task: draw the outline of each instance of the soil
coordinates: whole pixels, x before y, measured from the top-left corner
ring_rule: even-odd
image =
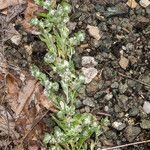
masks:
[[[77,109],[81,112],[90,112],[96,115],[100,119],[107,116],[111,123],[107,127],[103,129],[103,133],[99,140],[96,149],[101,148],[99,149],[141,141],[150,140],[150,63],[150,23],[149,25],[150,17],[150,6],[143,8],[137,0],[137,7],[133,9],[126,4],[127,0],[83,0],[85,1],[78,0],[72,1],[73,9],[70,22],[68,25],[72,32],[73,33],[79,30],[86,32],[86,40],[77,48],[77,52],[73,59],[76,65],[76,68],[80,70],[84,67],[81,62],[84,56],[92,56],[97,63],[94,67],[99,72],[97,76],[94,77],[90,83],[86,84],[83,89],[82,89],[78,98]],[[14,68],[19,67],[20,70],[25,70],[30,74],[29,68],[31,64],[35,64],[40,67],[44,72],[48,67],[42,64],[43,57],[46,52],[46,46],[39,40],[38,36],[33,35],[30,33],[25,32],[22,26],[21,26],[16,23],[16,30],[22,35],[22,39],[18,45],[13,44],[10,40],[5,43],[5,56],[9,65]],[[145,144],[136,145],[115,149],[118,150],[150,150],[150,143]],[[98,28],[100,36],[99,40],[95,39],[89,32],[87,28],[88,25],[93,26]],[[46,124],[45,130],[48,130],[52,127],[49,124],[49,113],[40,121],[41,125]],[[31,56],[26,51],[25,45],[32,45],[33,47]],[[122,56],[127,59],[126,61],[122,60],[122,66],[120,60]],[[144,103],[147,103],[147,108],[145,108]],[[25,147],[25,149],[29,149],[29,146]],[[25,143],[25,145],[32,144],[30,143]],[[43,146],[40,142],[38,144]]]

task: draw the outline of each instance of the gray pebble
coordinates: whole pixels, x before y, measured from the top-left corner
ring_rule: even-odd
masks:
[[[133,142],[135,138],[139,135],[141,131],[140,127],[128,126],[125,130],[125,134],[124,134],[126,139],[128,140],[126,141]]]
[[[143,119],[141,123],[140,124],[141,128],[144,129],[150,129],[150,120]]]
[[[116,89],[117,89],[119,85],[118,82],[115,82],[111,84],[111,88]]]
[[[150,103],[146,101],[145,100],[143,107],[144,112],[148,114],[150,113]]]
[[[121,94],[125,93],[128,87],[128,86],[125,82],[125,84],[120,83],[119,88],[120,93],[123,93]]]
[[[136,107],[134,107],[130,109],[129,112],[129,116],[132,116],[133,117],[138,115],[139,111],[140,110]]]
[[[105,95],[104,100],[105,98],[108,102],[111,98],[112,99],[113,96],[112,93],[109,93]]]
[[[124,123],[115,121],[115,122],[112,123],[112,127],[119,131],[123,130],[126,126],[126,124]]]
[[[95,107],[94,99],[92,98],[87,97],[84,101],[83,99],[83,104],[90,107]]]

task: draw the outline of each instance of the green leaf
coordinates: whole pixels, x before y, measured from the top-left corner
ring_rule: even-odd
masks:
[[[56,55],[54,53],[50,52],[48,52],[44,57],[44,59],[45,63],[49,64],[54,63],[54,62],[56,59]]]
[[[51,139],[51,135],[48,133],[46,133],[44,137],[43,142],[46,144],[48,144]]]

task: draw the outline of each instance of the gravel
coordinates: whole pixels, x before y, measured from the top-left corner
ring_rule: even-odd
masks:
[[[150,120],[142,119],[140,125],[142,129],[150,129]]]
[[[92,98],[87,97],[84,101],[83,99],[83,104],[90,107],[95,107],[94,99]]]
[[[148,114],[150,113],[150,103],[146,101],[145,100],[143,107],[144,112]]]
[[[134,139],[140,134],[141,130],[141,128],[139,127],[132,126],[128,126],[125,130],[125,134],[124,132],[125,137],[128,142],[133,142]]]
[[[115,121],[115,122],[112,123],[112,127],[115,129],[119,131],[123,130],[126,126],[126,124],[124,123]]]

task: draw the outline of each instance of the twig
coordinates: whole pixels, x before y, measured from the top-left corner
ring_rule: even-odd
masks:
[[[146,83],[141,81],[128,76],[123,74],[119,72],[118,71],[119,76],[120,74],[121,76],[132,80],[144,85],[150,87],[150,84]]]
[[[118,146],[106,148],[100,149],[103,150],[111,150],[115,149],[120,148],[131,146],[140,144],[149,143],[150,141],[150,140],[146,140],[148,141],[143,141],[131,143]]]
[[[107,113],[103,112],[99,112],[95,114],[98,115],[107,116],[111,117],[111,115]]]

